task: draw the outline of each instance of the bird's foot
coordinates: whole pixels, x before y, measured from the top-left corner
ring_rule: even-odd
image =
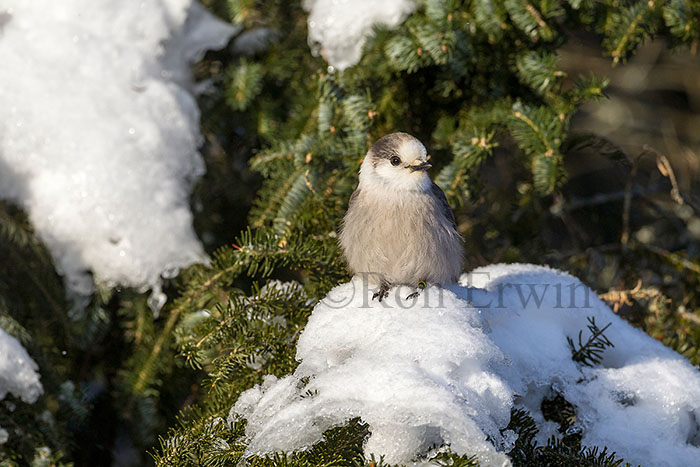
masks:
[[[405,300],[410,300],[418,297],[425,288],[426,288],[427,284],[425,280],[420,280],[418,283],[415,291],[407,296]]]
[[[388,297],[389,293],[388,293],[391,286],[388,282],[382,282],[378,291],[373,294],[372,299],[373,300],[378,298],[378,301],[381,302],[384,298]]]

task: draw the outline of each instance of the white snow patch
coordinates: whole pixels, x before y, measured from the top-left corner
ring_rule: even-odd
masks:
[[[319,50],[328,63],[340,71],[355,64],[360,60],[364,44],[374,25],[382,25],[393,28],[399,25],[417,8],[415,0],[386,0],[382,1],[368,0],[304,0],[304,7],[310,14],[308,20],[308,39],[313,51],[317,54]]]
[[[540,407],[543,399],[559,393],[576,407],[577,428],[581,430],[584,445],[607,447],[629,462],[649,466],[700,465],[700,374],[686,359],[622,320],[587,287],[568,274],[540,266],[514,264],[483,267],[463,276],[461,284],[445,289],[429,286],[416,301],[402,300],[411,291],[394,289],[386,302],[372,301],[359,278],[335,288],[315,309],[299,340],[297,354],[299,369],[285,378],[266,377],[263,384],[243,393],[231,412],[231,418],[247,418],[247,455],[262,455],[275,451],[304,450],[320,440],[324,431],[358,416],[369,425],[371,434],[365,445],[366,454],[384,455],[389,463],[410,463],[417,457],[426,458],[432,447],[444,445],[459,454],[477,455],[484,465],[509,465],[505,453],[513,446],[513,433],[505,431],[512,406],[528,409],[540,428],[539,442],[556,433],[556,424],[544,420]],[[601,364],[593,368],[573,362],[566,336],[576,340],[580,329],[588,339],[587,317],[594,317],[600,328],[612,322],[605,334],[616,346],[605,350]]]
[[[34,403],[43,391],[37,365],[17,340],[0,328],[0,400],[4,399],[9,393],[27,403]],[[6,430],[0,427],[0,444],[6,442],[9,436]]]
[[[197,149],[200,142],[198,107],[191,91],[190,63],[199,58],[205,49],[225,46],[235,28],[213,17],[193,0],[148,0],[136,2],[116,2],[112,0],[5,0],[0,7],[0,197],[20,204],[27,212],[40,237],[48,246],[70,292],[85,296],[93,291],[93,279],[106,286],[122,285],[154,290],[155,307],[161,306],[165,296],[158,293],[161,276],[174,276],[180,267],[207,260],[193,230],[188,198],[193,183],[205,170]]]
[[[0,328],[0,400],[5,398],[9,392],[13,395],[28,403],[33,403],[43,391],[42,387],[39,381],[38,367],[17,339]]]

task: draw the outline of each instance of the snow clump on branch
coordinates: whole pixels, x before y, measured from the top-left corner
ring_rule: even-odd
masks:
[[[179,268],[207,259],[193,229],[188,200],[193,183],[205,170],[198,148],[200,142],[199,117],[189,65],[207,49],[224,47],[235,28],[213,17],[193,0],[149,0],[137,2],[117,2],[110,0],[6,0],[0,6],[0,113],[0,197],[15,202],[27,211],[34,228],[50,250],[60,274],[64,275],[68,289],[77,296],[91,294],[94,280],[106,287],[121,285],[153,290],[152,305],[157,309],[166,298],[159,292],[161,276],[174,276]]]
[[[518,436],[507,428],[512,407],[527,410],[538,426],[537,442],[544,445],[550,436],[561,438],[557,424],[544,418],[541,402],[561,396],[575,407],[576,421],[573,428],[581,434],[583,446],[606,447],[630,463],[654,466],[698,465],[700,461],[700,372],[681,356],[621,319],[587,287],[568,274],[540,266],[514,264],[485,266],[463,276],[461,284],[444,289],[431,285],[415,301],[402,300],[410,290],[395,289],[384,302],[373,301],[360,276],[334,289],[316,307],[297,344],[298,370],[282,379],[267,375],[263,384],[243,393],[231,411],[231,421],[246,418],[247,456],[306,449],[321,440],[323,432],[358,417],[369,425],[370,434],[364,445],[365,454],[384,455],[387,463],[410,463],[416,458],[428,459],[436,447],[448,447],[456,454],[476,455],[483,465],[510,465],[507,455]],[[589,367],[573,360],[567,336],[577,341],[581,329],[584,343],[590,336],[588,319],[593,317],[601,328],[610,323],[604,334],[614,345],[603,350],[600,363]]]
[[[315,52],[319,52],[330,65],[341,71],[356,64],[361,58],[363,45],[375,25],[381,25],[393,28],[402,23],[417,7],[416,2],[412,0],[385,0],[378,2],[374,0],[304,0],[304,8],[310,12],[308,20],[309,42]]]
[[[0,400],[4,399],[8,393],[21,400],[28,403],[34,403],[43,391],[37,365],[17,339],[0,328]],[[6,430],[0,427],[0,444],[4,443],[10,435]]]

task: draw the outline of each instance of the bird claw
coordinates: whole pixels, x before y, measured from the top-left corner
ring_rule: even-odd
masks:
[[[380,287],[379,291],[375,292],[372,297],[372,301],[373,300],[378,298],[378,301],[381,302],[384,298],[388,297],[389,293],[388,293],[390,286],[390,284],[383,282],[380,286]]]
[[[425,288],[426,288],[427,284],[424,280],[420,280],[417,285],[417,290],[407,296],[405,300],[410,300],[418,297]]]
[[[387,291],[380,291],[382,290],[379,291],[374,293],[372,297],[372,301],[373,300],[378,298],[379,303],[380,302],[389,295]]]

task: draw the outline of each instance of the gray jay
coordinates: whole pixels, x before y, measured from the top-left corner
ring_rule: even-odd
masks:
[[[462,239],[457,230],[454,216],[443,192],[425,172],[431,167],[425,146],[417,139],[406,133],[392,133],[381,138],[370,148],[361,166],[358,185],[351,197],[339,238],[340,244],[352,274],[367,274],[369,279],[381,287],[373,298],[384,299],[392,285],[409,285],[417,290],[406,298],[416,297],[425,286],[426,282],[444,284],[456,282],[460,274],[463,255]]]

